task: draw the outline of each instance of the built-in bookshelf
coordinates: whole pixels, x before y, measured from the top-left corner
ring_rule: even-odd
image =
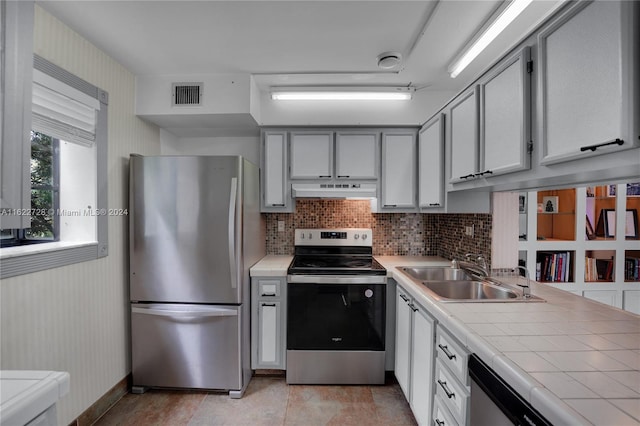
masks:
[[[640,241],[638,227],[638,218],[640,211],[640,184],[635,182],[520,193],[519,263],[527,268],[532,278],[552,286],[614,306],[640,314]]]

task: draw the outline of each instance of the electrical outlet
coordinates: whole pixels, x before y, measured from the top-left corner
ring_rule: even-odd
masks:
[[[277,221],[277,226],[278,232],[284,232],[285,228],[285,222],[283,221]]]
[[[473,224],[470,226],[465,226],[465,235],[469,236],[473,238],[474,236],[474,231],[475,225]]]

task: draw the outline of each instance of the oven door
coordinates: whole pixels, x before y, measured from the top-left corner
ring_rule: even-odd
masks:
[[[385,351],[385,327],[386,283],[357,283],[352,278],[343,283],[339,278],[319,277],[314,282],[290,282],[297,279],[289,280],[288,288],[287,337],[287,350],[326,351]],[[301,281],[307,281],[308,276]]]

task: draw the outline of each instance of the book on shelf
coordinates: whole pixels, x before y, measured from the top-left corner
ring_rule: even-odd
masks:
[[[640,281],[640,258],[636,257],[625,257],[625,271],[624,275],[626,281]]]
[[[556,282],[569,282],[571,278],[572,259],[570,252],[537,252],[536,275],[537,281]]]
[[[602,259],[590,257],[586,256],[585,259],[585,281],[589,282],[602,281],[613,281],[613,266],[614,262],[613,258],[611,259]]]

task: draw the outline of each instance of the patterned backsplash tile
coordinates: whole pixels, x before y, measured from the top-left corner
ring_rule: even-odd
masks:
[[[416,256],[437,255],[450,259],[454,256],[461,259],[466,253],[482,253],[490,262],[491,238],[491,214],[459,214],[371,213],[369,200],[306,200],[298,199],[296,203],[296,213],[273,213],[265,214],[267,231],[267,253],[275,255],[289,255],[294,253],[294,230],[302,228],[372,228],[374,237],[373,244],[374,255],[412,255]],[[474,226],[474,238],[465,235],[465,226]],[[278,232],[278,221],[284,222],[284,231]]]

